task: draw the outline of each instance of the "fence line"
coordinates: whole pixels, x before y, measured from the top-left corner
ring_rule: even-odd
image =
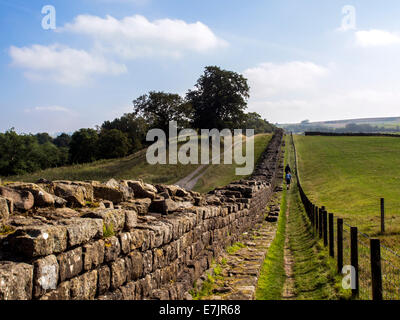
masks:
[[[354,266],[353,273],[355,276],[352,289],[353,297],[365,300],[400,300],[400,255],[380,243],[380,239],[373,239],[361,232],[355,227],[348,224],[341,218],[336,218],[333,213],[328,213],[324,206],[319,207],[310,200],[305,193],[301,185],[298,167],[297,153],[292,132],[291,134],[291,142],[294,153],[294,170],[301,199],[308,217],[311,222],[314,236],[322,240],[331,257],[336,259],[338,269],[338,273],[342,273],[344,266]]]

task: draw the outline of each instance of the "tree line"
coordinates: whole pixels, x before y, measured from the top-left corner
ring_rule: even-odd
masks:
[[[342,127],[337,128],[325,126],[318,125],[314,125],[308,122],[304,121],[299,124],[295,124],[285,125],[283,129],[296,133],[311,132],[334,133],[389,133],[400,132],[400,126],[390,126],[386,127],[382,126],[367,124],[363,124],[349,123]]]
[[[85,128],[78,130],[71,135],[64,133],[53,139],[48,133],[28,134],[18,134],[12,129],[0,134],[0,175],[4,176],[28,173],[43,169],[71,164],[86,163],[101,159],[107,159],[123,157],[147,146],[146,139],[147,131],[154,128],[163,129],[168,135],[168,126],[170,121],[176,121],[179,129],[183,128],[204,129],[255,129],[255,134],[271,132],[276,128],[256,112],[246,113],[250,89],[246,78],[236,72],[225,70],[215,66],[208,66],[198,80],[194,88],[188,91],[184,97],[174,93],[169,93],[152,91],[133,100],[133,111],[111,121],[106,121],[95,129]]]

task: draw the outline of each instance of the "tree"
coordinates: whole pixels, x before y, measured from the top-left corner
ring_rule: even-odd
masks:
[[[194,90],[189,90],[186,96],[187,101],[190,102],[193,108],[194,126],[196,128],[210,129],[215,128],[219,129],[228,128],[232,129],[237,128],[241,128],[244,120],[244,111],[247,107],[247,100],[249,97],[249,88],[246,78],[239,74],[231,71],[223,70],[215,66],[207,66],[204,73],[198,80]]]
[[[97,159],[97,155],[98,133],[93,129],[81,129],[75,132],[74,133],[71,138],[69,153],[70,161],[72,163],[85,163],[94,161]]]
[[[250,113],[245,114],[245,120],[244,124],[243,129],[254,129],[254,133],[256,134],[265,133],[269,133],[274,131],[275,126],[269,123],[266,119],[262,119],[260,115],[256,112],[252,112]]]
[[[145,141],[148,125],[145,119],[141,117],[137,117],[132,113],[125,113],[121,118],[117,118],[112,121],[106,121],[101,125],[101,130],[107,130],[116,129],[126,134],[129,140],[131,147],[129,152],[133,152],[142,148]]]
[[[134,109],[134,115],[142,117],[148,123],[150,128],[158,128],[163,130],[168,136],[169,122],[172,121],[177,121],[178,127],[182,128],[189,123],[191,116],[192,109],[190,104],[186,103],[182,97],[177,94],[168,93],[151,91],[149,94],[143,95],[133,101]]]
[[[57,147],[62,148],[68,148],[71,141],[71,136],[65,133],[62,133],[53,140],[53,142]]]
[[[18,135],[13,128],[0,135],[0,175],[6,176],[10,175],[23,174],[27,172],[32,172],[41,168],[35,161],[34,150],[38,148],[38,143],[36,137],[29,135]]]
[[[44,144],[50,142],[52,143],[53,142],[53,138],[47,133],[38,133],[34,136],[36,137],[39,144]]]
[[[123,157],[127,155],[131,147],[129,140],[127,135],[119,130],[115,129],[109,130],[104,130],[100,133],[98,144],[99,158],[107,159]]]

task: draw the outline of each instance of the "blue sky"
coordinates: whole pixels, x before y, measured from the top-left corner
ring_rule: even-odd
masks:
[[[206,65],[215,65],[244,74],[249,80],[251,95],[248,111],[256,111],[272,122],[298,122],[305,119],[314,121],[377,116],[400,116],[399,106],[400,96],[400,3],[394,0],[383,3],[370,0],[348,1],[242,0],[196,1],[180,0],[96,0],[42,1],[0,0],[0,110],[0,132],[13,127],[19,132],[70,132],[83,127],[93,127],[132,110],[132,100],[151,90],[174,92],[184,95],[195,83]],[[42,29],[42,8],[46,5],[53,5],[56,11],[56,30]],[[341,10],[345,5],[354,7],[354,15]]]

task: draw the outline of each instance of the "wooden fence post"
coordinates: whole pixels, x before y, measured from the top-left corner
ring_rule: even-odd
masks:
[[[331,257],[334,257],[334,227],[333,222],[334,224],[334,215],[331,213],[329,213],[329,253]]]
[[[380,204],[381,210],[381,233],[385,233],[385,213],[384,198],[381,198]]]
[[[314,222],[315,224],[314,219],[314,214],[315,206],[312,202],[311,206],[311,210],[310,214],[311,224],[313,228],[314,226]]]
[[[315,206],[314,215],[314,219],[315,223],[314,228],[314,236],[316,236],[318,231],[318,208],[319,207]]]
[[[340,274],[342,273],[343,265],[343,219],[339,219],[341,218],[337,219],[337,261],[338,273]]]
[[[328,245],[328,223],[327,212],[328,211],[324,210],[323,215],[323,226],[324,242],[324,246],[327,247]]]
[[[325,208],[326,207],[322,206],[319,211],[319,238],[322,239],[323,235],[323,213],[325,209]]]
[[[352,243],[350,244],[351,250],[351,266],[354,267],[355,273],[355,287],[352,291],[352,296],[354,297],[358,297],[359,291],[359,281],[358,252],[358,231],[357,227],[351,227],[350,242]]]
[[[372,293],[372,300],[383,300],[382,291],[382,277],[381,262],[380,243],[380,239],[370,239],[371,266]]]

